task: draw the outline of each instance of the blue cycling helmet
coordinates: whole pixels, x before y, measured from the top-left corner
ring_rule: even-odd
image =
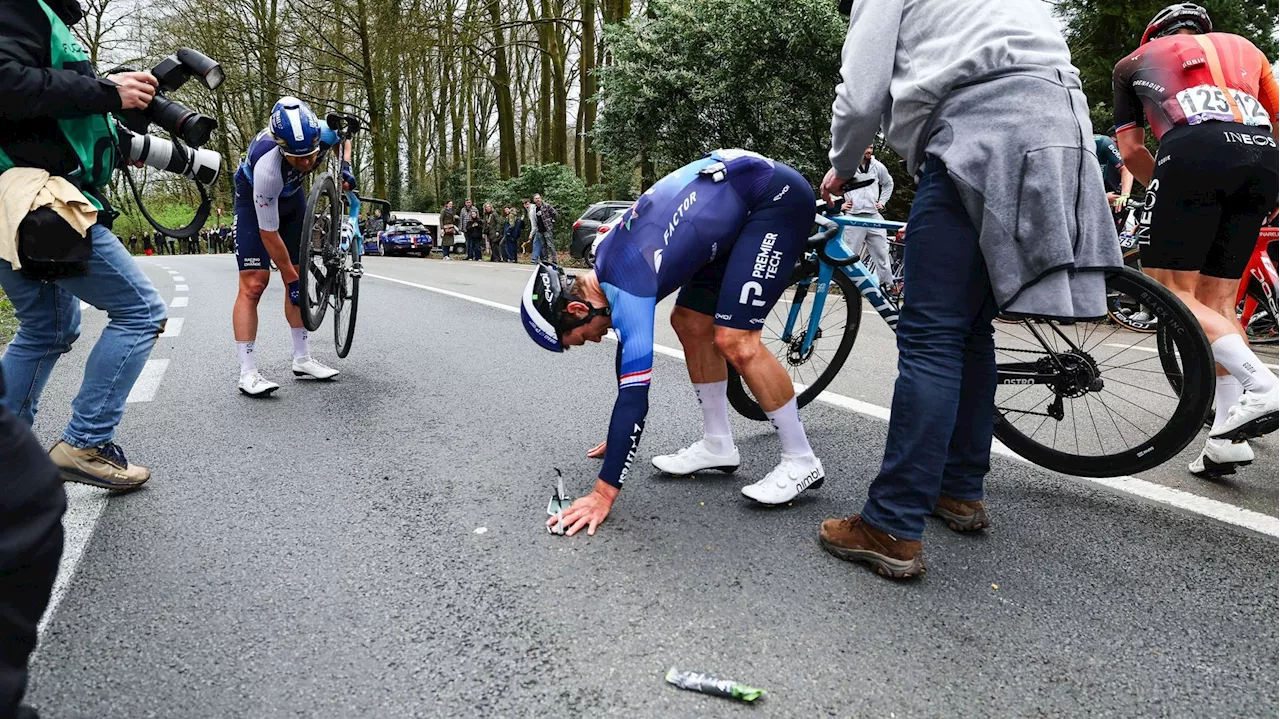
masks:
[[[567,279],[563,270],[556,266],[540,263],[530,277],[521,297],[521,317],[522,323],[530,337],[540,346],[552,352],[563,352],[559,316],[567,302],[564,291]]]
[[[283,154],[291,156],[308,156],[318,151],[320,143],[322,128],[316,116],[307,105],[296,97],[284,96],[273,107],[270,119],[270,132]]]

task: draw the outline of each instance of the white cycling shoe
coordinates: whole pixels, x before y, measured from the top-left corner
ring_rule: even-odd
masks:
[[[823,483],[825,475],[821,462],[812,454],[800,456],[792,455],[783,455],[779,464],[761,480],[740,489],[743,495],[759,503],[772,506],[790,502],[807,489],[820,487]]]
[[[238,385],[239,391],[248,396],[267,396],[279,388],[279,385],[264,378],[259,371],[255,370],[241,375]]]
[[[1187,468],[1194,475],[1201,478],[1215,478],[1235,474],[1237,466],[1250,465],[1254,459],[1254,452],[1247,441],[1221,443],[1209,439],[1200,454]]]
[[[309,377],[319,380],[327,380],[332,378],[339,374],[338,370],[326,366],[322,364],[310,357],[294,358],[292,366],[294,375],[299,378],[304,377]]]
[[[1220,427],[1210,432],[1210,438],[1237,441],[1259,437],[1276,431],[1280,422],[1280,393],[1274,389],[1266,394],[1250,391],[1244,392],[1237,404],[1230,408],[1226,422]]]
[[[727,473],[735,472],[740,465],[740,453],[734,445],[729,452],[713,452],[704,438],[697,442],[675,454],[656,456],[652,459],[653,466],[664,473],[674,475],[690,475],[700,471],[712,469]]]

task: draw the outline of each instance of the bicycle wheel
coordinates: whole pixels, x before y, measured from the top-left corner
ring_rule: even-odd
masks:
[[[1063,473],[1092,477],[1116,476],[1144,471],[1171,459],[1195,438],[1214,391],[1214,364],[1207,339],[1190,311],[1170,291],[1136,270],[1129,268],[1107,275],[1107,289],[1133,297],[1156,316],[1160,327],[1155,340],[1106,322],[1028,323],[1013,328],[997,327],[998,384],[995,435],[1016,453],[1034,463]]]
[[[778,359],[797,387],[797,405],[803,408],[825,389],[839,372],[855,342],[862,315],[862,297],[848,276],[837,270],[832,279],[836,292],[827,291],[817,332],[807,352],[803,350],[803,341],[814,307],[817,267],[811,263],[803,262],[793,273],[791,283],[771,311],[762,328],[762,341]],[[729,365],[728,399],[734,409],[747,418],[763,422],[767,417],[739,374]],[[793,305],[799,308],[789,333],[787,327]]]
[[[353,339],[358,303],[360,277],[362,273],[358,245],[354,239],[349,244],[348,253],[344,254],[342,263],[339,267],[334,278],[334,290],[332,294],[334,309],[334,337],[336,352],[339,358],[345,358],[349,353]]]
[[[300,307],[304,326],[310,331],[318,330],[327,311],[339,245],[341,201],[333,177],[326,173],[315,179],[308,201],[301,240],[299,277]]]
[[[1254,344],[1275,344],[1280,337],[1280,328],[1277,324],[1277,319],[1273,312],[1275,308],[1274,298],[1268,294],[1262,284],[1255,280],[1251,280],[1247,292],[1247,296],[1237,311],[1243,311],[1245,302],[1252,301],[1255,305],[1253,314],[1248,324],[1244,326],[1249,343]]]

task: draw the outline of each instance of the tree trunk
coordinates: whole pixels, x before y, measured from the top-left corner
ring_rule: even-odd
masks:
[[[554,93],[554,109],[552,117],[552,153],[554,162],[568,165],[567,145],[568,141],[567,110],[568,91],[566,79],[567,44],[562,41],[561,26],[558,24],[549,26],[552,75],[552,86]],[[563,0],[557,4],[555,17],[557,20],[563,17]]]
[[[384,122],[384,99],[373,72],[373,56],[368,18],[368,3],[364,0],[357,0],[358,21],[356,36],[360,43],[361,57],[363,64],[362,80],[369,105],[370,125],[369,132],[373,151],[374,175],[374,195],[380,197],[386,197],[387,182],[386,169],[385,144],[383,140]]]
[[[519,175],[515,147],[514,115],[504,33],[501,24],[499,0],[488,0],[488,7],[493,26],[495,55],[492,82],[496,97],[498,121],[499,147],[499,166],[502,179],[507,179]]]
[[[582,139],[582,164],[584,181],[588,186],[598,184],[599,178],[597,157],[594,151],[591,133],[596,119],[596,88],[595,67],[596,31],[595,27],[596,13],[596,0],[581,0],[582,37],[579,63],[580,67],[580,117],[578,132]]]

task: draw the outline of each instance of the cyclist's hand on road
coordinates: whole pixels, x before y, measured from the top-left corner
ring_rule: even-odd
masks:
[[[847,178],[842,178],[837,175],[834,168],[828,171],[821,185],[821,197],[830,205],[835,203],[837,198],[841,198],[843,194],[841,189],[847,180]]]
[[[607,440],[601,442],[587,452],[587,458],[597,459],[602,457],[605,455],[607,446]]]
[[[592,492],[574,501],[570,508],[564,512],[562,520],[566,536],[572,536],[585,527],[589,536],[593,536],[597,527],[607,518],[619,490],[598,479]],[[549,528],[555,527],[558,521],[556,516],[551,516],[546,523]]]
[[[150,72],[123,72],[107,76],[107,79],[116,84],[122,103],[122,110],[145,109],[150,103],[155,94],[158,81]]]
[[[299,280],[295,280],[288,283],[288,295],[290,303],[296,306],[300,305],[300,295]]]

